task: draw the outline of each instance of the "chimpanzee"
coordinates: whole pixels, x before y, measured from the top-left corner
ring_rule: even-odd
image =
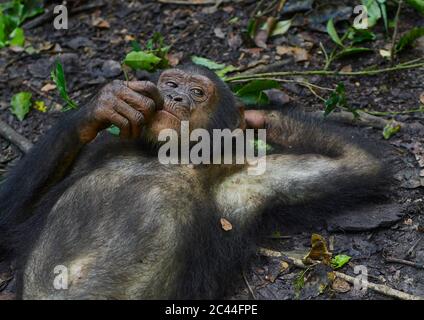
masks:
[[[373,148],[321,120],[287,108],[282,111],[244,110],[225,83],[209,70],[192,64],[162,72],[156,85],[147,81],[115,81],[107,85],[85,106],[67,115],[43,137],[9,174],[0,191],[0,236],[3,249],[16,261],[17,295],[24,299],[146,299],[223,298],[244,267],[255,254],[255,245],[263,227],[275,216],[282,216],[294,209],[300,216],[307,206],[316,206],[319,215],[328,209],[318,209],[326,203],[336,207],[363,200],[378,190],[388,176],[385,165]],[[281,152],[266,155],[266,172],[260,175],[248,175],[249,164],[219,165],[161,164],[156,153],[160,144],[157,138],[162,129],[174,129],[179,132],[181,121],[189,121],[190,129],[225,129],[266,128],[267,142],[279,147]],[[120,138],[112,136],[104,130],[112,124],[120,128]],[[222,219],[231,224],[231,228],[223,228]]]

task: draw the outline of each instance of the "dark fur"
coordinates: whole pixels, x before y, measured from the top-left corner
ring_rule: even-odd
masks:
[[[323,194],[319,199],[306,199],[290,206],[284,205],[292,202],[290,194],[280,194],[277,199],[270,199],[265,209],[257,212],[248,226],[242,228],[245,216],[233,216],[234,231],[223,232],[218,222],[222,215],[211,193],[212,186],[227,176],[211,176],[207,168],[201,168],[198,175],[192,175],[190,170],[181,166],[163,166],[158,163],[156,155],[144,150],[145,146],[137,142],[125,143],[105,133],[82,151],[72,124],[78,113],[67,116],[30,152],[10,174],[0,190],[0,240],[5,250],[17,261],[18,295],[27,298],[113,299],[130,298],[219,298],[224,296],[238,277],[240,270],[254,255],[256,242],[259,236],[276,216],[284,217],[291,212],[299,216],[312,209],[319,215],[360,203],[379,193],[390,177],[386,164],[380,163],[378,171],[338,172],[324,186],[316,185],[297,186],[306,190],[322,190]],[[342,157],[341,148],[347,145],[358,145],[377,162],[380,156],[376,150],[360,139],[320,120],[288,109],[285,113],[284,132],[296,136],[288,153],[299,155],[319,154],[336,159]],[[221,102],[212,126],[218,128],[236,128],[238,115],[233,96],[226,86],[210,71],[196,67],[185,67],[186,70],[206,75],[216,83],[220,92]],[[83,282],[75,284],[69,291],[55,291],[52,287],[54,265],[67,265],[84,255],[96,254],[95,262],[87,264],[90,268],[83,272]],[[78,187],[64,203],[64,207],[53,208],[66,191],[74,185],[86,186],[86,190]],[[129,284],[138,285],[131,296],[122,290]],[[88,184],[96,169],[105,170],[97,177],[94,184]],[[149,264],[153,256],[163,258],[163,262],[153,266]],[[22,274],[28,268],[36,273],[32,276]],[[148,194],[158,187],[162,192]],[[58,170],[63,174],[63,178],[56,175]],[[37,248],[38,243],[44,243],[43,248]],[[110,181],[117,176],[117,182]],[[36,260],[29,259],[35,254]],[[75,163],[71,162],[79,154]]]

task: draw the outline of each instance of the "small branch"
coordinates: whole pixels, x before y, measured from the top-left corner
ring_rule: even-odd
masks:
[[[394,58],[395,60],[396,50],[395,51],[397,37],[398,32],[399,18],[403,1],[404,0],[399,0],[399,1],[396,14],[394,23],[395,23],[394,31],[393,34],[392,38],[390,58],[393,62]]]
[[[215,0],[158,0],[158,2],[167,4],[171,4],[190,5],[202,5],[215,4],[219,1]],[[221,0],[222,3],[229,2],[240,2],[243,0]]]
[[[53,21],[54,17],[53,11],[56,4],[54,4],[45,9],[45,10],[43,14],[23,24],[23,28],[27,30],[35,28],[41,26],[46,23]],[[102,2],[95,2],[88,4],[84,5],[74,8],[71,7],[69,11],[70,11],[70,15],[74,15],[82,12],[100,8],[106,5],[106,3]]]
[[[27,153],[28,151],[33,145],[29,140],[17,132],[11,127],[6,123],[4,121],[0,120],[0,136],[1,136],[15,145],[24,153]]]
[[[228,82],[232,82],[242,80],[253,80],[274,78],[278,77],[299,76],[321,75],[322,76],[359,76],[363,75],[368,76],[383,73],[401,70],[408,69],[416,68],[420,68],[424,67],[424,62],[420,63],[412,64],[404,63],[406,64],[399,64],[393,67],[372,70],[354,71],[350,72],[336,71],[318,70],[296,71],[286,71],[278,72],[264,73],[253,75],[240,75],[229,77],[226,79]]]
[[[254,300],[257,300],[256,296],[253,290],[248,281],[244,271],[242,271],[242,275],[247,288],[251,296]]]
[[[332,120],[348,124],[354,124],[364,126],[368,126],[379,129],[383,129],[390,121],[376,116],[371,115],[363,111],[357,111],[360,117],[356,118],[351,112],[345,111],[338,112],[333,112],[326,116],[326,118]],[[324,116],[324,111],[318,111],[313,113],[320,116]],[[404,124],[400,124],[401,126]]]
[[[420,269],[424,269],[424,265],[423,264],[419,264],[414,262],[402,259],[400,259],[393,257],[386,257],[384,258],[386,262],[397,263],[406,265],[414,267]]]
[[[367,287],[379,293],[395,298],[403,300],[424,300],[424,297],[417,296],[409,294],[403,292],[389,287],[385,285],[377,284],[366,281]],[[299,259],[291,257],[284,253],[276,251],[263,248],[259,248],[259,254],[270,257],[286,257],[292,261],[295,266],[304,269],[308,268],[310,266],[307,266]],[[337,271],[334,271],[334,273],[337,277],[346,281],[352,284],[356,283],[355,282],[355,277],[353,277]]]

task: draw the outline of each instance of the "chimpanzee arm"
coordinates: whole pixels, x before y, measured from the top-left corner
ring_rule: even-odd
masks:
[[[365,194],[380,187],[384,179],[388,180],[383,163],[364,146],[353,141],[352,137],[336,131],[318,119],[311,118],[301,113],[291,112],[284,114],[278,112],[248,111],[246,115],[247,126],[267,129],[267,142],[278,144],[287,149],[287,153],[267,155],[265,163],[266,167],[264,173],[260,175],[249,175],[247,168],[230,176],[216,190],[217,202],[230,220],[234,219],[240,223],[250,223],[248,217],[253,219],[265,208],[275,204],[284,205],[306,204],[310,202],[333,196],[336,202],[342,196],[354,197],[358,194]]]
[[[129,82],[127,87],[125,82],[115,81],[104,87],[96,97],[86,106],[66,116],[55,126],[41,140],[18,164],[6,178],[5,182],[0,185],[0,228],[10,228],[13,224],[22,222],[31,215],[32,208],[37,202],[49,189],[63,178],[69,170],[83,147],[95,138],[100,131],[113,124],[120,128],[121,136],[125,138],[139,138],[144,119],[150,116],[156,107],[163,102],[155,85],[149,82]]]

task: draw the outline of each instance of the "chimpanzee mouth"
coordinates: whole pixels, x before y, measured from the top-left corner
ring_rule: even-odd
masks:
[[[162,113],[167,114],[167,115],[172,117],[179,121],[181,121],[179,117],[171,112],[167,110],[162,109],[158,111],[158,113]]]

